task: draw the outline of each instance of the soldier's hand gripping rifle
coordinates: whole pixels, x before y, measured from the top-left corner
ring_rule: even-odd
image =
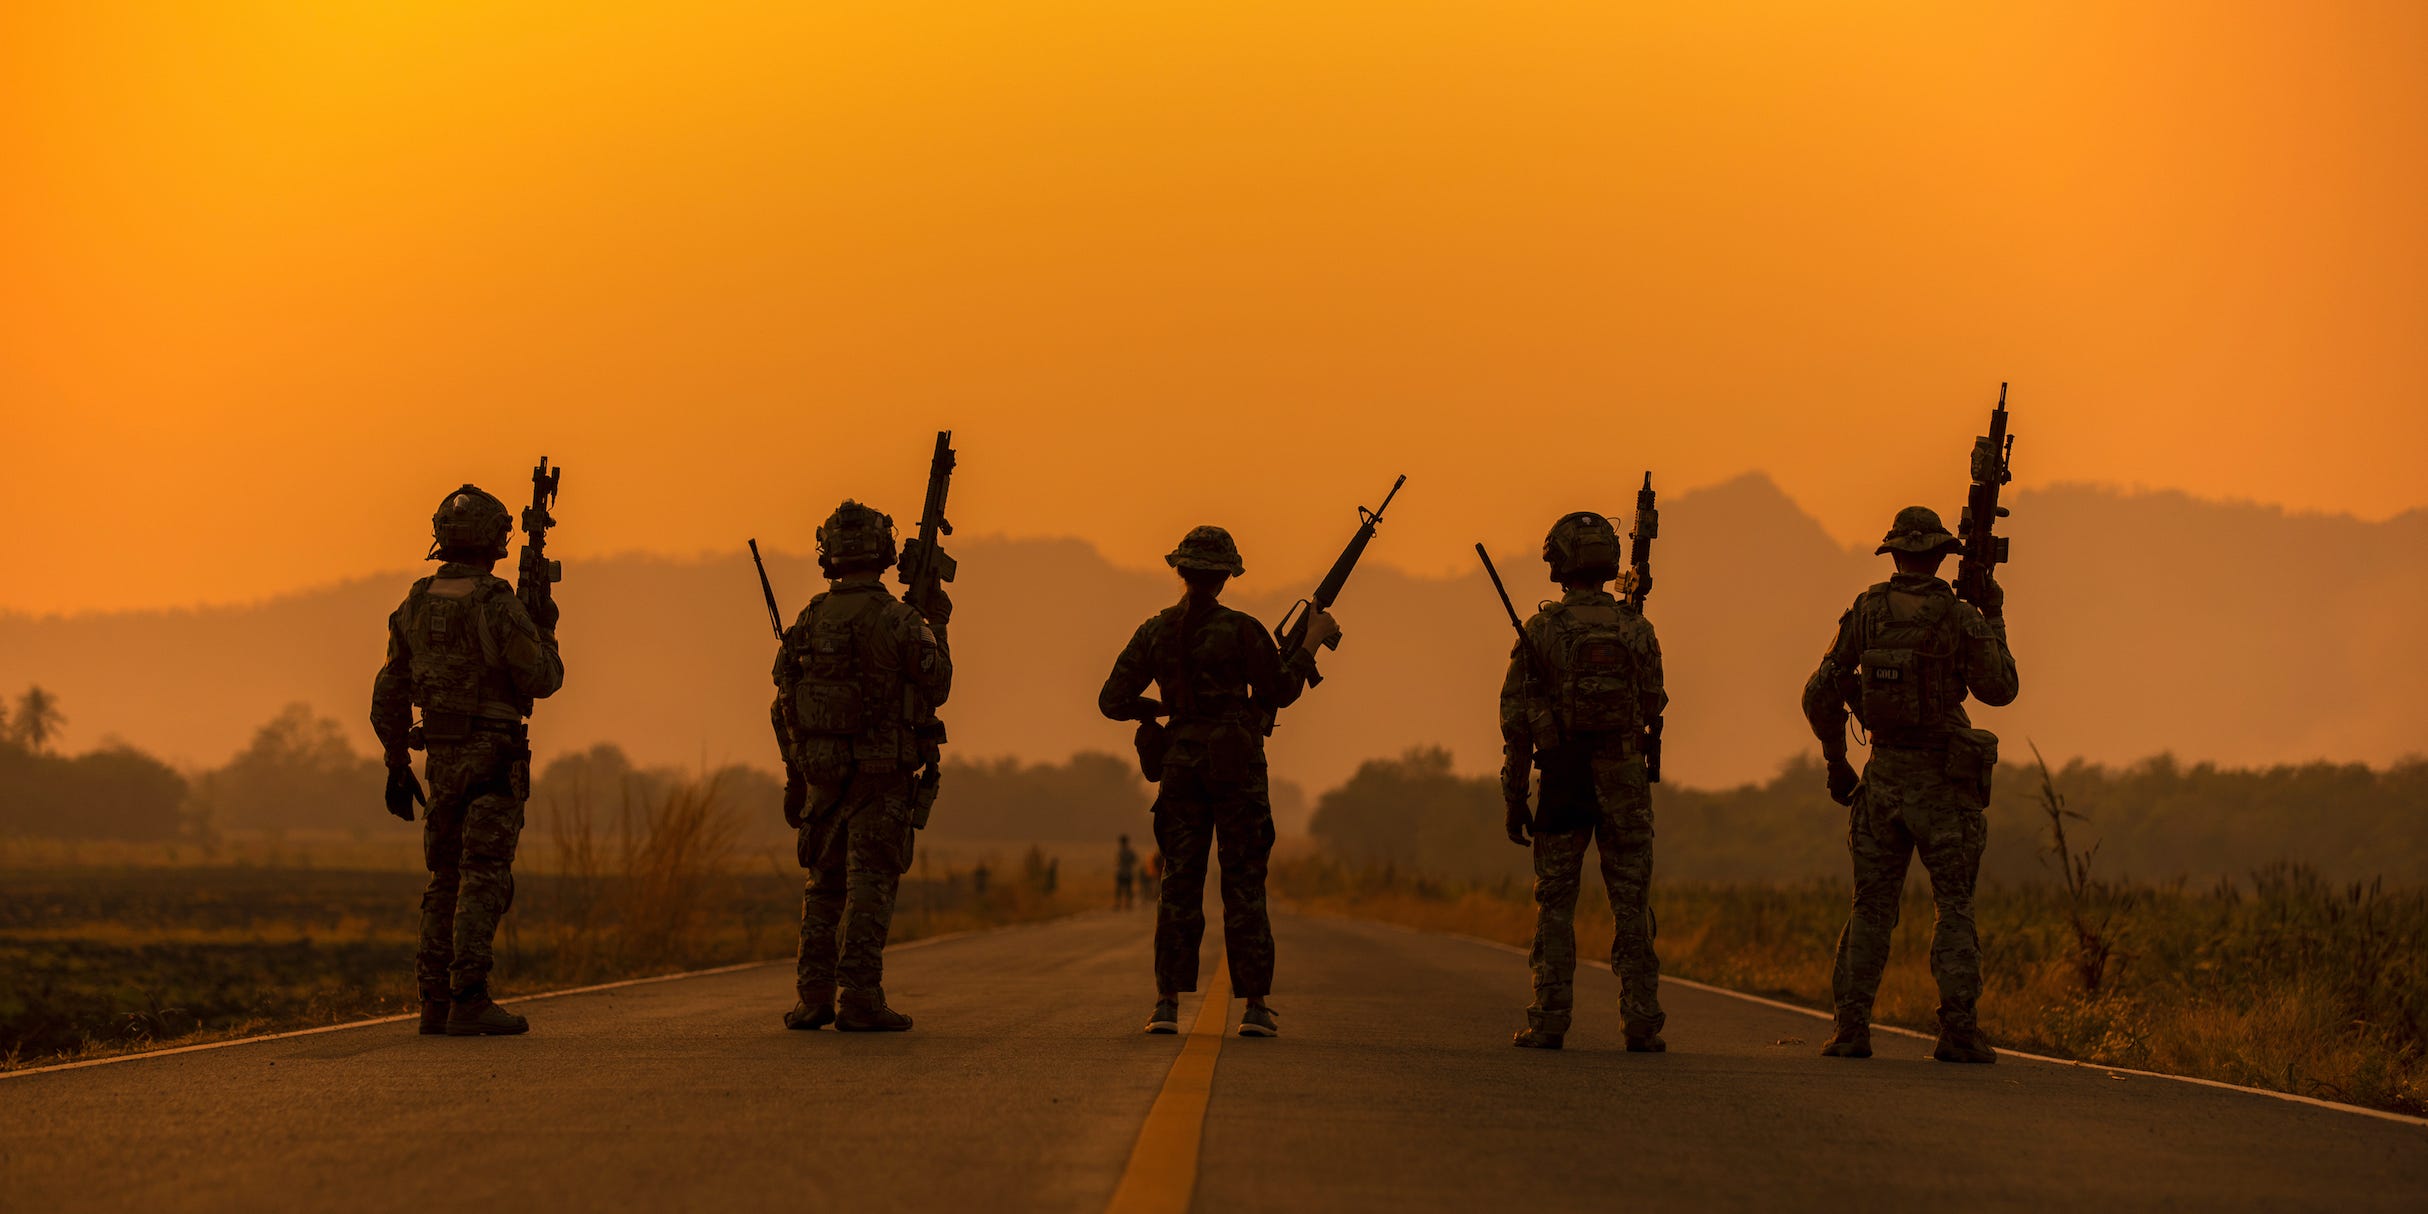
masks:
[[[1638,493],[1630,537],[1629,566],[1624,576],[1624,602],[1641,614],[1652,585],[1651,546],[1658,533],[1657,498],[1651,482],[1651,473],[1647,471]],[[1645,769],[1648,783],[1658,783],[1660,778],[1663,717],[1656,714],[1646,722],[1640,743],[1645,759]]]
[[[1995,520],[2009,515],[2009,509],[1999,504],[2000,489],[2011,480],[2012,436],[2007,432],[2006,383],[2002,382],[1998,402],[1991,413],[1989,434],[1977,436],[1971,454],[1971,483],[1958,528],[1963,547],[1954,588],[1959,596],[1992,616],[2001,613],[2004,592],[1992,590],[1995,566],[2009,561],[2009,539],[1992,534]]]
[[[807,786],[796,760],[799,742],[794,690],[779,673],[775,679],[777,691],[776,724],[786,775],[783,803],[784,818],[788,825],[797,829],[802,823],[807,800]],[[754,537],[747,542],[756,568],[772,630],[781,648],[784,642],[784,631],[780,611],[756,541]]]
[[[940,591],[941,584],[955,580],[958,562],[940,547],[940,539],[954,531],[945,513],[950,484],[957,460],[948,429],[937,434],[917,535],[905,543],[896,569],[905,589],[904,600],[921,612],[931,627],[940,631],[949,624],[949,600]],[[928,761],[913,791],[913,827],[923,829],[940,791],[941,775],[940,747],[945,739],[944,726],[929,707],[917,728],[922,754]]]
[[[546,532],[556,523],[549,512],[557,494],[561,478],[561,468],[550,468],[544,455],[532,471],[532,503],[522,511],[521,522],[525,539],[520,558],[515,593],[537,625],[553,632],[559,613],[553,601],[552,585],[562,580],[562,563],[545,557]]]
[[[1400,474],[1380,505],[1370,510],[1359,506],[1360,526],[1313,593],[1295,604],[1274,631],[1284,667],[1308,649],[1308,639],[1314,616],[1332,607],[1370,542],[1389,505],[1408,478]],[[1324,637],[1322,647],[1337,649],[1340,638],[1337,633]],[[1311,669],[1308,674],[1308,686],[1320,684],[1322,676]],[[1269,713],[1264,728],[1269,735],[1274,723]]]

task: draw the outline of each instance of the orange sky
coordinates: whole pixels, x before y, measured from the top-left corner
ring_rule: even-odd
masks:
[[[805,544],[812,517],[847,491],[912,514],[930,430],[959,430],[963,530],[1079,534],[1140,565],[1198,520],[1232,524],[1255,576],[1309,577],[1395,471],[1412,477],[1377,557],[1415,570],[1463,569],[1472,539],[1520,544],[1567,508],[1617,508],[1642,467],[1676,490],[1762,468],[1844,539],[1869,538],[1906,499],[1956,504],[1965,446],[2000,378],[2014,380],[2021,480],[2140,483],[2378,516],[2418,505],[2428,322],[2428,5],[2050,5],[1780,5],[1105,3],[710,6],[221,4],[138,17],[91,4],[0,10],[0,497],[15,547],[0,609],[65,610],[244,599],[415,562],[433,500],[466,477],[506,493],[542,451],[568,466],[561,554]]]

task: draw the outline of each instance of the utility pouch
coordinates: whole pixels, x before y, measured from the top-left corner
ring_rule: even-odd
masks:
[[[1876,733],[1915,729],[1925,725],[1926,681],[1921,652],[1908,648],[1876,648],[1863,651],[1858,662],[1861,678],[1861,719],[1866,728]]]
[[[473,730],[472,714],[425,710],[420,728],[425,744],[461,742],[469,737]]]
[[[1989,805],[1993,778],[1998,760],[1998,737],[1990,731],[1970,728],[1954,731],[1949,740],[1945,773],[1951,784],[1969,808],[1986,809]]]
[[[1159,721],[1149,718],[1138,723],[1133,740],[1142,775],[1150,783],[1160,783],[1164,773],[1164,763],[1170,740],[1168,728]]]
[[[797,759],[802,776],[813,787],[832,787],[842,785],[857,770],[852,739],[849,735],[811,735],[800,740]]]

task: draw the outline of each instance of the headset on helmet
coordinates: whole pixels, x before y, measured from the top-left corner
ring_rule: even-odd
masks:
[[[500,500],[468,482],[447,494],[431,517],[433,542],[426,559],[476,561],[505,559],[513,526],[512,515]]]
[[[1576,512],[1563,517],[1552,526],[1544,542],[1542,555],[1555,579],[1584,575],[1598,574],[1606,578],[1616,576],[1621,556],[1618,533],[1607,517],[1594,512]]]
[[[898,556],[893,521],[890,516],[847,498],[816,531],[819,566],[830,577],[853,571],[881,571],[894,565]]]

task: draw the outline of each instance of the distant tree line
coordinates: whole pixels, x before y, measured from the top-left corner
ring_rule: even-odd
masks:
[[[2071,806],[2089,819],[2068,828],[2075,848],[2097,845],[2101,873],[2148,880],[2241,878],[2281,861],[2308,865],[2334,881],[2379,876],[2406,884],[2428,884],[2428,761],[2412,758],[2383,769],[2322,762],[2250,770],[2186,764],[2161,756],[2122,767],[2070,762],[2050,773]],[[1530,855],[1505,839],[1497,778],[1458,775],[1447,750],[1420,747],[1395,758],[1367,761],[1348,782],[1320,797],[1310,831],[1325,849],[1344,861],[1467,880],[1527,879]],[[1791,880],[1844,873],[1847,811],[1827,800],[1819,761],[1806,757],[1789,762],[1768,782],[1718,790],[1655,785],[1656,875],[1685,880]],[[2001,766],[1990,811],[1985,879],[2019,884],[2047,877],[2045,818],[2037,806],[2038,768],[2011,762]]]

